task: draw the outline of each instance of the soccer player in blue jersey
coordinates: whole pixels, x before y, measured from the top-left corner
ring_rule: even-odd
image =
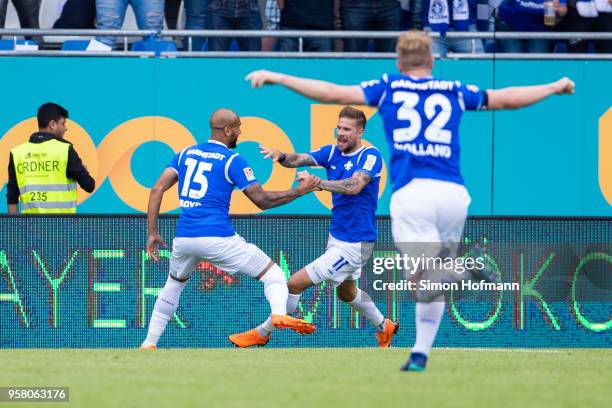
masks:
[[[454,249],[462,234],[470,197],[464,186],[459,165],[459,123],[464,110],[480,110],[515,109],[530,105],[555,94],[573,94],[575,85],[568,77],[544,85],[514,87],[483,91],[472,85],[465,85],[458,81],[439,80],[432,77],[433,58],[431,51],[431,40],[425,32],[411,31],[402,34],[398,40],[397,73],[383,74],[381,78],[368,81],[356,86],[346,86],[267,71],[255,71],[246,76],[254,88],[268,84],[280,84],[307,97],[326,103],[353,104],[366,104],[377,107],[382,118],[391,155],[391,182],[393,191],[390,208],[393,238],[400,252],[404,243],[416,242],[449,243],[450,250]],[[428,356],[437,333],[444,309],[444,297],[422,300],[417,292],[416,317],[416,341],[409,359],[401,369],[407,371],[421,371],[425,369]]]
[[[230,221],[229,208],[232,191],[236,188],[242,190],[252,202],[262,209],[272,208],[289,202],[315,189],[320,182],[320,178],[310,175],[301,177],[299,185],[292,189],[280,192],[270,192],[263,190],[245,159],[230,150],[236,147],[241,125],[240,118],[232,110],[220,109],[212,114],[210,121],[212,136],[207,142],[186,148],[175,156],[151,190],[148,207],[148,238],[146,248],[148,255],[155,261],[159,260],[158,246],[166,246],[157,229],[157,221],[163,194],[178,181],[179,202],[182,209],[178,222],[173,246],[168,279],[154,306],[147,336],[141,346],[145,349],[154,349],[167,324],[177,309],[181,293],[200,260],[205,260],[230,274],[241,273],[263,282],[265,295],[271,307],[271,324],[277,328],[289,328],[303,334],[312,333],[316,327],[308,322],[288,316],[286,312],[288,289],[283,271],[261,250],[235,233]]]
[[[323,255],[291,276],[288,283],[289,291],[287,313],[293,313],[297,307],[301,294],[308,288],[326,281],[336,287],[338,297],[369,320],[376,329],[376,336],[380,347],[388,347],[399,327],[397,323],[385,318],[367,293],[357,287],[356,280],[361,276],[361,268],[371,256],[377,233],[375,218],[382,165],[381,153],[375,148],[362,145],[362,136],[366,123],[365,113],[348,105],[340,111],[336,132],[337,144],[324,146],[313,152],[300,154],[286,153],[262,147],[262,154],[285,167],[320,166],[326,168],[328,180],[320,181],[319,188],[332,192],[332,218],[326,251]],[[274,326],[270,318],[255,329],[230,336],[229,340],[238,347],[263,346],[269,341]],[[302,172],[299,177],[307,177],[307,172]]]

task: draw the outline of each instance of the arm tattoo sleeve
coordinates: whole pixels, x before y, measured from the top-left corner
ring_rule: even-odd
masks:
[[[265,196],[260,200],[259,204],[263,209],[267,209],[276,207],[287,203],[293,200],[301,195],[298,190],[294,188],[290,190],[285,191],[273,192],[266,192]]]
[[[360,193],[363,188],[371,179],[368,174],[357,170],[352,177],[340,180],[332,180],[334,181],[325,180],[321,181],[319,187],[324,190],[339,194],[344,194],[355,195]]]
[[[289,153],[285,153],[285,158],[281,164],[283,166],[289,168],[295,168],[305,166],[316,166],[316,164],[312,157],[308,154],[304,153],[299,154]]]

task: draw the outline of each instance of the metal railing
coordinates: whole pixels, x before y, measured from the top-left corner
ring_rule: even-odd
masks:
[[[259,58],[344,58],[379,59],[395,58],[395,53],[360,52],[356,53],[342,52],[304,52],[304,39],[313,38],[324,38],[339,39],[350,38],[373,39],[394,39],[403,32],[397,31],[337,31],[259,30],[99,30],[92,29],[84,30],[59,29],[0,29],[0,37],[12,37],[15,42],[21,37],[67,37],[79,39],[85,37],[108,36],[122,38],[123,51],[78,51],[56,50],[22,51],[17,50],[7,51],[0,51],[0,56],[93,56],[148,57],[154,56],[154,52],[137,52],[129,51],[129,39],[135,37],[185,40],[186,51],[162,52],[161,57],[215,58],[222,57]],[[283,38],[298,38],[298,50],[294,52],[250,52],[232,51],[226,52],[193,50],[192,41],[193,37],[219,37],[242,38],[262,37]],[[445,37],[451,39],[480,39],[484,40],[523,39],[569,40],[571,39],[612,41],[612,33],[572,32],[559,33],[555,32],[447,32]],[[448,53],[446,58],[480,59],[612,59],[612,54],[583,54],[561,53],[532,54],[528,53],[513,54],[497,53],[467,54],[463,53]],[[430,32],[431,37],[436,38],[440,37],[440,33]]]

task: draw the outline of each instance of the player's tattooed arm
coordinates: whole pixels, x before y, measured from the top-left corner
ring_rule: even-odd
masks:
[[[271,158],[273,162],[277,162],[284,167],[291,168],[295,168],[305,166],[315,166],[317,165],[314,160],[309,154],[303,153],[298,154],[294,153],[284,153],[278,150],[272,149],[267,147],[261,146],[260,149],[260,153],[264,155],[264,158]]]
[[[278,161],[282,166],[290,168],[294,168],[306,166],[316,166],[314,159],[309,154],[305,153],[296,154],[292,153],[287,153],[289,154],[284,154],[284,159],[282,156]]]
[[[253,183],[243,191],[251,201],[259,208],[263,210],[276,207],[287,203],[299,197],[317,189],[317,187],[321,181],[317,176],[312,175],[308,175],[299,179],[300,182],[298,186],[290,190],[274,192],[269,191],[265,191],[259,183]]]
[[[370,175],[362,171],[356,171],[351,178],[345,178],[347,179],[328,181],[330,180],[322,180],[318,187],[324,190],[339,194],[356,195],[360,193],[365,186],[371,181]]]

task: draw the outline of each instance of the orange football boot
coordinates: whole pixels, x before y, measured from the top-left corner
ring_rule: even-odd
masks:
[[[149,345],[141,345],[140,348],[142,350],[155,350],[157,348],[156,345],[152,344],[147,344]]]
[[[384,329],[382,332],[376,331],[376,335],[380,348],[386,348],[390,347],[391,342],[394,335],[398,332],[399,328],[399,324],[389,319],[385,319],[384,324]]]
[[[259,334],[256,328],[243,333],[233,334],[227,337],[231,343],[240,348],[245,348],[255,346],[263,347],[270,341],[271,335],[264,337]]]
[[[300,319],[287,315],[280,315],[272,314],[271,317],[273,326],[276,328],[285,328],[293,330],[300,334],[311,334],[316,330],[316,326],[304,320]]]

